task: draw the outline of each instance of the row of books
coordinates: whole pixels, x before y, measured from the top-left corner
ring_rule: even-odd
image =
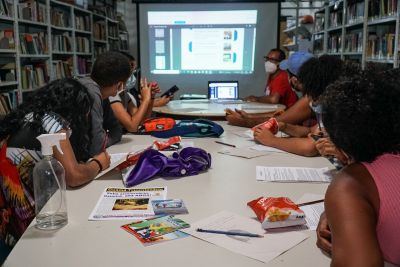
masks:
[[[36,63],[29,65],[25,65],[21,67],[21,85],[22,89],[26,90],[27,89],[35,89],[44,86],[49,80],[48,70],[47,67],[46,63]]]
[[[125,34],[120,34],[119,37],[119,49],[122,50],[128,50],[129,48],[128,36]]]
[[[341,52],[341,35],[330,35],[328,38],[328,47],[327,51],[330,53],[337,53]]]
[[[397,10],[397,1],[399,0],[369,0],[368,5],[368,14],[369,18],[378,18],[397,15],[396,14]]]
[[[347,52],[362,52],[362,45],[363,35],[361,31],[360,32],[350,33],[345,35],[345,46],[344,51]]]
[[[116,41],[112,40],[114,41],[109,41],[109,47],[111,48],[108,48],[112,51],[115,50],[119,50],[119,41]]]
[[[105,22],[103,21],[98,22],[94,23],[93,28],[93,35],[95,39],[102,40],[106,40],[106,33]]]
[[[64,52],[71,52],[72,50],[71,38],[69,35],[69,33],[64,33],[60,35],[52,35],[52,47],[53,51]]]
[[[51,13],[51,24],[58,27],[66,27],[66,28],[70,27],[70,22],[69,18],[70,16],[69,12],[59,8],[54,8]]]
[[[47,19],[46,18],[46,11],[47,9],[45,4],[35,0],[23,0],[25,1],[20,1],[18,4],[18,15],[20,19],[28,20],[38,22],[46,23]]]
[[[118,38],[118,37],[119,31],[118,33],[118,28],[117,26],[109,25],[108,28],[108,36],[116,38]]]
[[[317,32],[322,31],[324,30],[324,26],[325,20],[324,14],[320,15],[316,15],[315,18],[315,26],[314,31]]]
[[[389,33],[385,34],[382,36],[377,35],[374,33],[369,33],[368,37],[367,48],[367,57],[374,59],[393,59],[394,54],[395,42],[395,34],[393,33]]]
[[[76,37],[76,50],[77,52],[86,53],[91,53],[90,42],[89,38],[83,37]]]
[[[0,49],[15,49],[15,44],[14,33],[13,29],[3,29],[5,30],[0,30]]]
[[[77,69],[79,74],[81,74],[81,75],[90,73],[92,68],[92,60],[80,57],[78,57],[77,60]]]
[[[47,54],[48,52],[47,37],[47,33],[43,32],[40,32],[36,33],[24,33],[20,34],[20,46],[22,54]]]
[[[0,96],[0,114],[2,117],[6,115],[11,112],[11,110],[15,109],[17,107],[18,103],[18,93],[15,91],[12,91],[10,92],[1,93]]]
[[[90,16],[81,16],[75,15],[75,27],[77,30],[86,31],[91,31]]]
[[[343,11],[342,10],[338,10],[338,11],[330,13],[329,22],[329,27],[337,27],[342,25],[343,13]]]
[[[346,8],[346,22],[347,24],[351,24],[361,22],[363,21],[364,13],[364,1],[360,2],[354,2],[354,1],[350,3],[349,4]]]
[[[115,20],[117,18],[115,10],[110,6],[90,6],[89,9],[91,9],[93,13],[108,17],[109,18]]]
[[[53,65],[53,78],[56,79],[68,78],[72,77],[72,66],[71,62],[67,61],[55,60],[54,59],[52,63]]]
[[[13,0],[0,0],[0,16],[3,16],[14,17]]]
[[[107,51],[107,47],[105,45],[101,45],[99,46],[94,46],[94,56],[96,57],[101,54],[106,52]]]
[[[323,52],[323,38],[318,39],[314,40],[313,46],[313,50],[315,54],[318,54]]]

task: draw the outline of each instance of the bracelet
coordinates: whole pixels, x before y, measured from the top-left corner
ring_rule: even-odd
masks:
[[[88,161],[91,162],[96,162],[99,167],[99,169],[98,173],[102,172],[103,168],[101,163],[98,159],[92,158]]]

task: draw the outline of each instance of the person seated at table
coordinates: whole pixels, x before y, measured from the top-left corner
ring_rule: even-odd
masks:
[[[89,94],[91,95],[93,102],[90,114],[91,118],[91,130],[92,140],[90,150],[91,155],[97,154],[104,150],[104,148],[120,141],[122,136],[122,129],[118,122],[114,119],[110,119],[110,123],[103,125],[105,112],[108,118],[114,116],[106,100],[111,96],[116,96],[119,91],[123,90],[127,81],[131,74],[131,68],[128,60],[125,56],[118,52],[109,51],[99,55],[94,63],[90,77],[82,78],[78,81],[88,88]]]
[[[32,170],[41,157],[41,144],[36,138],[41,134],[67,132],[67,139],[60,141],[61,151],[54,147],[54,157],[64,166],[66,183],[71,187],[79,186],[89,182],[98,174],[100,170],[108,168],[110,164],[110,157],[105,151],[94,156],[92,160],[88,160],[93,156],[89,153],[91,140],[90,127],[90,116],[92,100],[86,87],[72,79],[64,79],[54,81],[32,93],[32,95],[26,98],[22,104],[0,121],[0,138],[1,142],[0,163],[0,248],[3,252],[10,251],[35,216],[33,197]],[[11,169],[10,164],[15,165]]]
[[[131,68],[132,73],[126,84],[126,94],[129,94],[129,98],[132,99],[132,103],[138,108],[140,107],[142,101],[141,100],[141,93],[136,89],[137,75],[139,71],[137,67],[136,59],[130,54],[129,53],[120,51],[120,53],[126,56],[130,62]],[[155,97],[153,100],[153,107],[159,107],[167,105],[174,97],[174,95],[170,95],[172,96]],[[152,89],[155,90],[159,91],[158,85],[155,81],[150,84],[152,85]]]
[[[384,261],[400,267],[400,214],[399,210],[400,204],[400,104],[400,74],[399,69],[388,72],[379,72],[367,70],[356,77],[341,80],[331,85],[322,97],[323,113],[323,122],[334,145],[351,159],[351,163],[336,174],[327,190],[325,198],[325,213],[321,216],[317,232],[317,246],[332,256],[331,266],[384,266]]]
[[[312,114],[309,104],[310,99],[303,95],[297,102],[295,101],[292,105],[288,106],[285,112],[278,116],[274,115],[274,112],[250,114],[242,110],[236,110],[226,109],[226,120],[233,125],[245,127],[253,127],[269,119],[270,117],[275,116],[277,120],[293,124],[300,124],[308,120]],[[291,87],[290,91],[294,94],[301,94],[302,89],[297,77],[301,66],[309,59],[313,58],[312,54],[305,52],[294,52],[288,59],[283,61],[280,65],[280,72],[285,74],[287,78],[286,79]]]
[[[289,124],[285,122],[279,122],[279,130],[291,136],[291,138],[281,138],[274,135],[267,129],[260,127],[255,128],[254,139],[258,142],[262,144],[280,149],[285,151],[304,156],[314,156],[319,155],[315,145],[315,140],[323,135],[322,130],[323,126],[320,118],[321,108],[318,102],[318,98],[325,90],[327,86],[338,79],[342,73],[342,68],[343,62],[338,57],[326,55],[324,55],[318,58],[311,58],[302,65],[298,73],[298,82],[303,93],[311,99],[310,106],[314,113],[316,114],[318,122],[315,126],[308,127],[297,125]],[[311,134],[317,136],[317,138],[309,135]]]
[[[280,64],[285,58],[285,53],[280,49],[277,48],[270,50],[265,59],[265,70],[268,77],[264,96],[255,96],[251,95],[243,99],[246,101],[257,102],[273,104],[277,104],[279,103],[284,105],[288,108],[292,106],[297,100],[296,94],[292,91],[290,86],[287,72],[280,69]]]
[[[104,128],[109,128],[116,123],[120,124],[127,132],[137,132],[138,128],[143,122],[143,121],[151,116],[153,106],[155,97],[155,94],[159,92],[159,86],[155,83],[148,83],[145,78],[141,83],[141,90],[140,97],[135,88],[136,84],[136,77],[134,76],[136,65],[134,58],[129,54],[120,52],[129,59],[131,70],[131,75],[127,82],[125,87],[115,96],[110,96],[105,102],[103,106],[104,114],[104,122],[103,124]],[[130,93],[133,89],[134,95]],[[137,104],[140,100],[140,105]]]

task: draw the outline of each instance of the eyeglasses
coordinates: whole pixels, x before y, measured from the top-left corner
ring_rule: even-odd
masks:
[[[280,60],[266,56],[264,56],[264,60],[266,61],[270,61],[277,62],[277,63],[282,62]]]

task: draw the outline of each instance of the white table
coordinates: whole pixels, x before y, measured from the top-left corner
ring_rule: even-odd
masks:
[[[258,113],[273,112],[278,109],[282,109],[286,106],[279,104],[268,104],[252,102],[235,102],[233,101],[219,102],[207,100],[173,100],[168,103],[168,105],[161,107],[154,107],[153,111],[161,115],[168,115],[172,116],[193,118],[194,117],[198,117],[214,119],[223,119],[225,116],[225,109],[229,108],[230,109],[234,110],[235,108],[243,110],[249,113]]]
[[[315,246],[316,238],[314,230],[309,232],[310,238],[267,264],[254,260],[192,237],[167,242],[149,247],[145,247],[133,236],[122,230],[120,226],[131,221],[88,221],[88,217],[104,189],[111,186],[123,187],[119,174],[115,171],[78,189],[68,191],[67,196],[69,223],[60,230],[51,232],[39,231],[31,224],[7,259],[3,266],[41,266],[191,266],[231,266],[249,267],[256,266],[329,266],[330,260]],[[203,147],[212,154],[212,168],[207,172],[194,176],[168,180],[161,178],[154,179],[136,187],[168,186],[168,198],[182,198],[189,209],[189,214],[178,216],[190,223],[194,222],[223,210],[228,210],[243,216],[254,217],[253,211],[246,206],[247,202],[261,196],[287,196],[294,200],[298,199],[305,193],[324,194],[328,184],[286,183],[277,183],[257,182],[255,178],[255,165],[276,166],[333,167],[326,159],[320,157],[310,158],[276,153],[249,160],[216,153],[224,146],[214,143],[215,139],[192,139],[196,146]],[[124,136],[121,143],[110,148],[111,153],[128,151],[132,144],[150,143],[153,138],[149,136],[140,136],[131,135]],[[244,130],[244,128],[229,126],[224,121],[225,134],[218,140],[239,145],[249,145],[252,143],[231,133]]]

